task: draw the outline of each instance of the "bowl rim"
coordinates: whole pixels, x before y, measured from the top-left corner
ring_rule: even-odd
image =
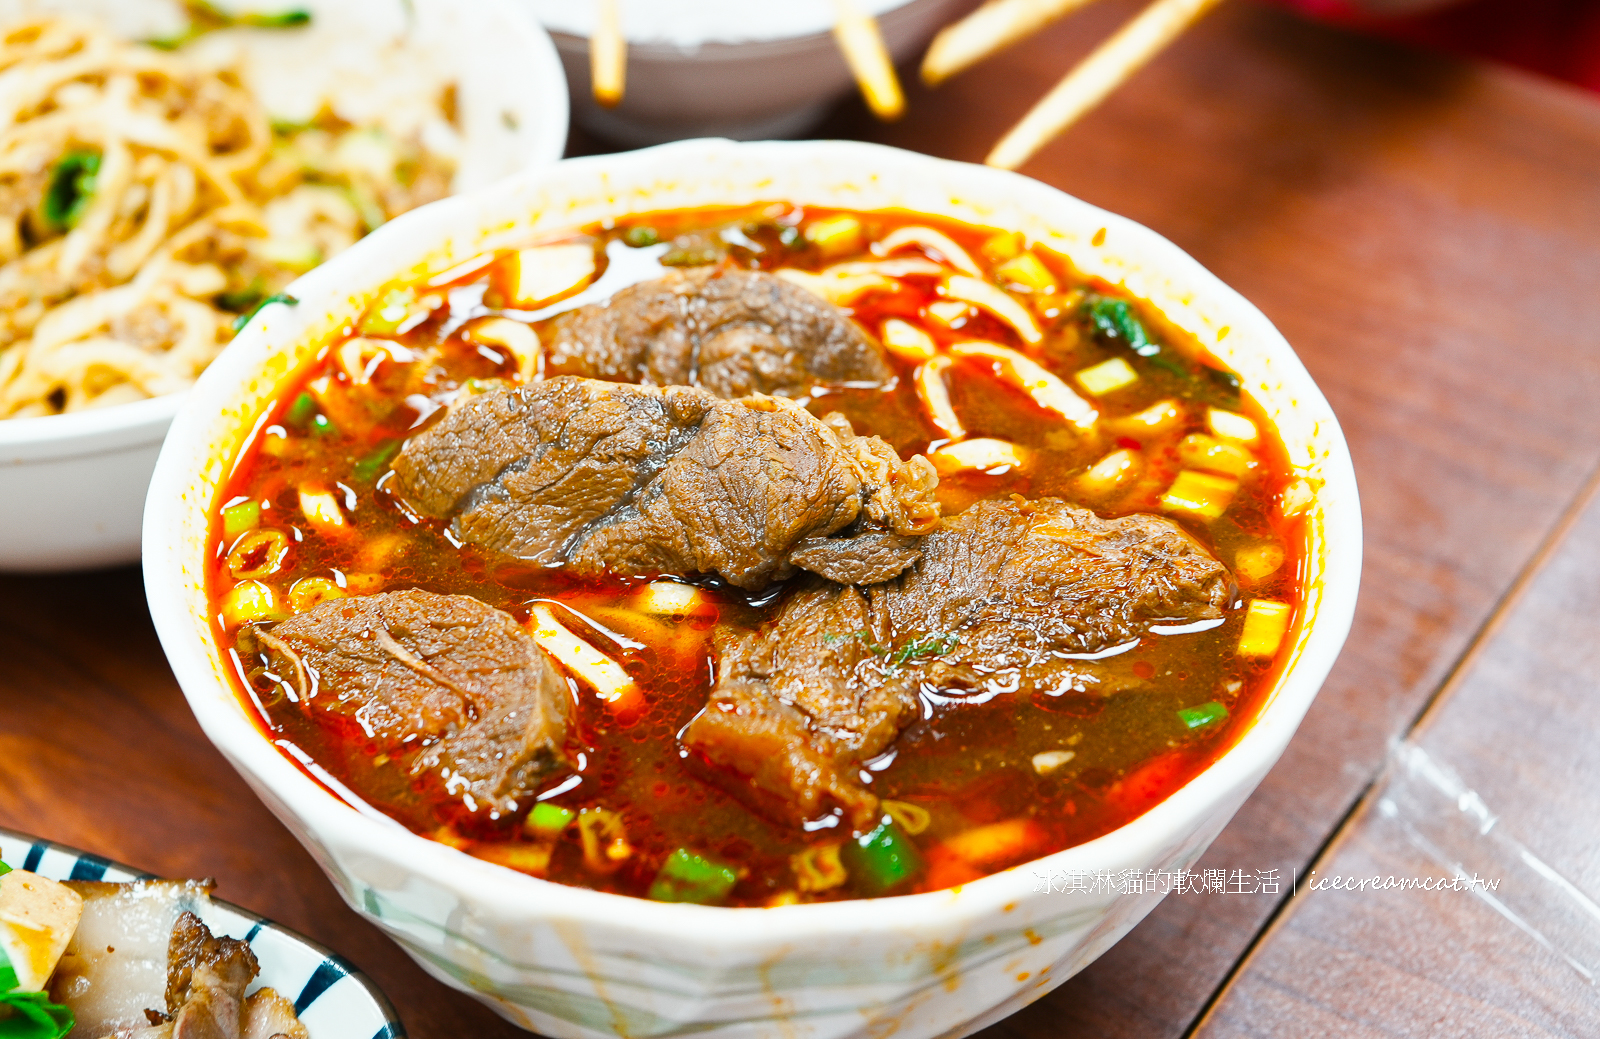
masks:
[[[184,494],[198,476],[181,457],[207,418],[236,399],[250,375],[246,355],[274,356],[292,348],[292,337],[273,347],[256,322],[239,337],[244,348],[206,372],[174,424],[152,482],[144,529],[144,570],[148,601],[159,637],[202,728],[239,770],[277,797],[319,841],[328,837],[424,877],[469,903],[537,917],[555,915],[679,943],[691,927],[698,941],[719,948],[769,947],[778,942],[892,932],[916,935],[936,922],[973,921],[1010,910],[1040,890],[1028,871],[1093,871],[1094,863],[1157,858],[1222,808],[1230,816],[1282,753],[1341,650],[1354,613],[1362,551],[1359,499],[1348,449],[1333,412],[1288,343],[1261,312],[1179,248],[1150,229],[1022,175],[872,144],[843,141],[746,142],[706,139],[564,161],[473,194],[442,201],[403,217],[304,278],[304,300],[348,301],[353,297],[341,269],[405,236],[450,243],[462,228],[482,228],[495,200],[510,201],[544,181],[591,177],[606,185],[619,213],[652,211],[642,194],[617,188],[625,172],[680,163],[706,169],[727,153],[773,168],[818,158],[872,180],[914,165],[990,198],[1022,199],[1033,213],[1074,209],[1161,259],[1157,270],[1180,272],[1194,293],[1216,300],[1233,320],[1248,322],[1295,398],[1294,408],[1309,413],[1327,435],[1316,507],[1323,513],[1321,570],[1307,582],[1317,588],[1313,624],[1246,731],[1211,765],[1147,812],[1105,835],[951,889],[908,895],[764,908],[736,908],[664,903],[561,884],[515,873],[415,834],[375,810],[345,803],[290,762],[257,726],[230,687],[221,698],[206,696],[224,663],[214,640],[194,638],[183,572],[190,553],[166,532],[180,529]],[[204,464],[215,467],[231,462],[211,453]]]
[[[161,442],[172,420],[187,398],[190,388],[155,397],[55,415],[0,419],[0,464],[49,460],[99,453],[109,448],[129,448]],[[512,179],[529,169],[558,162],[564,153],[572,115],[563,63],[549,31],[535,18],[529,5],[511,0],[479,0],[511,23],[524,38],[524,60],[536,62],[541,94],[553,100],[546,108],[548,115],[529,142],[520,170],[505,179]],[[461,193],[471,194],[481,187]]]

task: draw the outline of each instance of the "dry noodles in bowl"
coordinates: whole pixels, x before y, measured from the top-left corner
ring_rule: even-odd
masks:
[[[0,464],[0,569],[58,569],[126,562],[136,558],[143,489],[178,399],[256,309],[284,298],[292,280],[403,211],[560,155],[565,136],[566,92],[550,40],[517,4],[492,1],[461,12],[443,0],[320,2],[235,14],[203,2],[0,2]]]

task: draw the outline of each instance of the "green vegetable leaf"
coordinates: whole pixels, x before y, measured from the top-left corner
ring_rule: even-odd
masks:
[[[43,205],[43,215],[47,224],[54,230],[67,230],[76,226],[94,197],[101,160],[100,152],[77,150],[67,153],[54,165]]]
[[[725,900],[738,880],[738,871],[733,867],[697,854],[680,847],[667,857],[649,890],[648,897],[653,900],[667,902],[688,902],[702,904],[718,904]]]
[[[1229,715],[1226,706],[1219,702],[1209,702],[1198,706],[1178,710],[1177,714],[1186,727],[1191,730],[1208,727],[1226,719]]]
[[[0,1016],[0,1039],[61,1039],[73,1029],[75,1022],[73,1011],[68,1007],[52,1003],[45,993],[35,992],[30,993],[12,992],[0,996],[0,1015],[9,1012],[9,1016]]]
[[[295,297],[282,293],[277,293],[262,300],[252,309],[234,320],[232,328],[236,333],[240,331],[266,306],[276,303],[280,303],[295,306],[299,302]]]
[[[0,993],[7,993],[16,988],[19,983],[18,977],[8,955],[3,947],[0,947]]]
[[[1150,337],[1147,330],[1126,301],[1102,296],[1092,296],[1084,302],[1084,311],[1098,334],[1105,338],[1125,342],[1135,354],[1175,374],[1188,376],[1188,371],[1163,350],[1162,346]]]
[[[0,876],[4,876],[13,869],[2,861],[0,861]]]

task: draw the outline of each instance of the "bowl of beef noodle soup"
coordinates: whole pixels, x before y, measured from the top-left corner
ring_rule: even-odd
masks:
[[[853,1036],[891,1026],[916,1037],[976,1029],[1040,996],[1108,948],[1160,900],[1164,877],[1190,867],[1283,750],[1344,642],[1360,572],[1360,516],[1348,454],[1332,413],[1290,348],[1259,312],[1156,234],[1023,177],[862,144],[694,142],[571,162],[407,215],[303,279],[296,304],[266,307],[200,381],[163,450],[146,515],[144,556],[151,607],[165,648],[203,728],[358,908],[435,974],[543,1035],[649,1035],[691,1027],[719,1034]]]

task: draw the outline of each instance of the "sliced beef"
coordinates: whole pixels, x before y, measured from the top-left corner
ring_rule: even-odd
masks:
[[[807,566],[879,582],[899,573],[915,559],[915,545],[890,538],[927,531],[938,519],[933,468],[920,457],[904,463],[882,439],[855,436],[841,416],[820,420],[795,403],[761,395],[728,402],[689,386],[657,388],[565,377],[468,399],[407,443],[393,465],[398,492],[423,515],[450,519],[455,536],[500,556],[540,566],[563,566],[580,575],[715,574],[740,587],[757,589]]]
[[[876,612],[865,593],[853,586],[816,583],[790,596],[775,620],[758,634],[717,633],[717,680],[706,709],[689,724],[682,741],[713,764],[747,779],[755,805],[773,815],[800,821],[817,817],[836,804],[858,825],[876,810],[877,801],[853,775],[859,763],[881,754],[915,716],[919,705],[914,677],[884,668]]]
[[[603,303],[583,307],[556,318],[546,333],[546,372],[631,383],[701,386],[717,396],[730,399],[757,393],[789,397],[807,396],[815,385],[879,385],[893,376],[880,350],[838,308],[802,288],[770,274],[720,267],[677,270],[662,278],[628,287]]]
[[[1236,590],[1231,574],[1178,526],[1163,518],[1141,515],[1108,520],[1059,500],[980,503],[923,539],[919,561],[895,580],[863,588],[817,584],[793,594],[773,621],[756,633],[718,633],[718,677],[707,707],[685,730],[683,742],[712,764],[743,778],[758,802],[802,821],[838,805],[857,828],[871,821],[877,801],[856,779],[858,765],[885,751],[919,710],[918,689],[1052,691],[1082,679],[1087,656],[1138,638],[1154,623],[1182,623],[1222,617]]]
[[[566,765],[563,751],[573,706],[566,684],[514,618],[471,597],[406,590],[329,601],[255,635],[261,651],[307,711],[332,730],[365,736],[349,741],[359,755],[387,755],[402,789],[425,772],[473,809],[508,812],[533,795],[550,774]]]

